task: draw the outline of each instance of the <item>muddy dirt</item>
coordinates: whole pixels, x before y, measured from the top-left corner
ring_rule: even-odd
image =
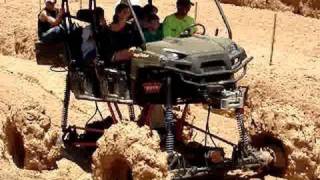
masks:
[[[169,179],[168,174],[167,157],[166,153],[162,152],[160,148],[160,138],[156,131],[152,131],[147,127],[143,127],[139,128],[136,123],[130,122],[123,122],[122,124],[118,124],[107,130],[103,136],[98,141],[98,148],[93,155],[93,178],[99,180],[108,179],[112,180],[119,179],[126,179],[126,177],[130,176],[134,179],[146,180],[157,179]]]
[[[306,117],[302,114],[294,113],[295,109],[290,106],[282,106],[281,108],[277,108],[273,106],[273,108],[267,107],[262,107],[254,111],[252,116],[251,127],[251,134],[261,136],[262,140],[266,140],[270,137],[276,137],[279,139],[281,139],[285,146],[285,151],[288,155],[288,169],[286,175],[288,179],[311,179],[320,178],[316,171],[319,167],[319,147],[317,135],[317,129],[314,123],[309,121],[307,122],[300,120]]]
[[[29,22],[29,19],[35,19],[37,10],[33,4],[27,1],[22,1],[18,3],[9,1],[7,3],[1,2],[0,7],[1,11],[0,26],[2,27],[0,30],[0,50],[1,54],[6,55],[11,55],[28,59],[32,59],[35,57],[34,52],[34,43],[36,40],[36,22]]]
[[[60,150],[61,148],[58,143],[58,139],[59,137],[57,132],[50,129],[51,125],[51,121],[49,117],[45,114],[45,109],[35,102],[29,101],[27,102],[23,102],[22,105],[10,107],[9,112],[10,112],[7,118],[7,120],[4,124],[3,129],[5,136],[4,140],[7,151],[12,158],[13,162],[18,166],[16,167],[32,170],[44,170],[53,169],[57,167],[56,162],[60,155]]]

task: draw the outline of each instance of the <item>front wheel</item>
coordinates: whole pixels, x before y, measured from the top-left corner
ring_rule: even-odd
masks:
[[[98,147],[93,156],[93,164],[92,168],[93,172],[93,179],[106,180],[104,179],[111,180],[150,179],[168,179],[167,154],[160,150],[160,139],[158,135],[155,131],[150,131],[149,127],[138,127],[136,123],[132,122],[124,122],[111,126],[98,141]]]
[[[251,137],[252,143],[251,141],[252,146],[258,149],[262,149],[266,150],[272,154],[273,160],[271,164],[266,168],[264,168],[262,173],[265,174],[282,177],[285,175],[288,165],[288,155],[285,149],[285,146],[282,141],[278,139],[272,135],[267,133],[260,133],[262,134],[257,134]]]

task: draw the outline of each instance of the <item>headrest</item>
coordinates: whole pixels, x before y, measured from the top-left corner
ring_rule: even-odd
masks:
[[[93,10],[87,9],[81,9],[77,12],[76,16],[78,20],[90,23],[94,22],[93,21]]]

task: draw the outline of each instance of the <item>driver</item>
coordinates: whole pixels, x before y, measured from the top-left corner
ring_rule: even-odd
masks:
[[[180,34],[188,27],[194,24],[195,22],[193,18],[187,15],[190,10],[191,6],[195,5],[189,0],[177,0],[176,4],[177,8],[177,12],[173,14],[166,17],[163,23],[163,31],[164,37],[179,37]],[[191,33],[194,33],[194,29],[192,30],[193,32]]]
[[[55,7],[56,1],[57,0],[45,0],[45,8],[41,10],[38,16],[38,35],[40,40],[45,43],[52,43],[59,42],[63,40],[63,29],[60,25],[63,19],[64,13],[65,15],[64,9],[59,10]]]

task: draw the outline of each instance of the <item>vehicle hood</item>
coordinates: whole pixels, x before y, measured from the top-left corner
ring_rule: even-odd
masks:
[[[204,54],[208,53],[219,54],[223,54],[227,52],[227,48],[229,47],[232,42],[230,39],[218,37],[210,38],[212,37],[202,36],[192,36],[194,37],[182,38],[166,38],[161,41],[149,43],[147,45],[147,51],[151,51],[152,52],[161,54],[166,50],[171,50],[174,52],[176,52],[187,55],[196,54]]]

